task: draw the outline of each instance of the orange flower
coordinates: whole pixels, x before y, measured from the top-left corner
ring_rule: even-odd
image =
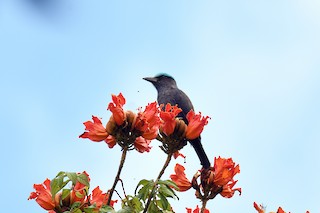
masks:
[[[191,183],[187,178],[184,172],[185,168],[181,165],[180,164],[176,164],[175,169],[174,167],[175,173],[175,174],[170,175],[170,178],[176,183],[178,187],[180,192],[186,191],[192,187]]]
[[[188,213],[200,213],[200,209],[201,210],[198,206],[197,204],[197,206],[192,212],[192,209],[190,208],[186,208],[187,212]],[[210,212],[207,208],[206,210],[205,208],[204,213],[210,213]]]
[[[220,158],[215,158],[214,166],[207,169],[203,169],[198,172],[194,176],[192,180],[192,186],[196,191],[196,197],[200,199],[213,199],[219,194],[224,197],[231,198],[237,190],[241,194],[241,188],[233,188],[237,182],[232,178],[238,173],[240,173],[239,165],[235,165],[231,157],[227,159],[219,157]],[[200,176],[200,181],[197,180]]]
[[[221,196],[228,198],[231,198],[237,190],[240,194],[241,196],[241,188],[237,188],[233,189],[233,187],[237,182],[238,181],[231,180],[231,182],[227,184],[223,185],[223,188],[221,192],[220,191]]]
[[[158,125],[159,125],[159,119],[158,115],[159,113],[159,109],[156,102],[151,102],[153,103],[148,104],[145,109],[145,110],[142,114],[142,115],[148,122],[151,126]]]
[[[178,151],[176,151],[173,155],[173,156],[176,160],[179,156],[185,159],[187,157]]]
[[[84,203],[86,198],[88,188],[85,184],[78,182],[76,182],[76,183],[73,188],[73,189],[70,194],[70,201],[72,205],[75,201],[76,202]],[[88,177],[89,181],[90,181],[89,175],[84,171],[83,173]]]
[[[112,95],[112,97],[113,103],[109,103],[108,108],[112,113],[113,115],[113,117],[117,125],[119,125],[119,126],[123,124],[125,120],[126,116],[125,112],[123,109],[123,105],[127,102],[122,94],[120,92],[118,96],[114,95]]]
[[[255,201],[254,204],[253,203],[255,209],[259,212],[257,213],[265,213],[265,208],[260,204],[259,206]]]
[[[285,213],[285,212],[280,206],[277,211],[277,213]],[[289,213],[290,213],[290,212],[289,211]]]
[[[171,135],[174,131],[176,124],[176,119],[175,121],[176,116],[183,110],[180,108],[176,106],[178,105],[173,106],[169,103],[167,104],[166,105],[164,109],[163,106],[162,108],[163,104],[160,108],[165,110],[161,110],[160,113],[160,117],[162,120],[163,121],[161,127],[162,132],[166,134],[167,136]]]
[[[116,139],[111,135],[109,135],[105,140],[105,141],[107,144],[109,148],[113,148],[116,144]]]
[[[237,188],[233,189],[234,185],[238,182],[233,180],[234,176],[238,173],[240,173],[239,165],[235,166],[235,162],[233,162],[232,158],[227,158],[229,159],[218,157],[220,158],[215,158],[214,163],[214,167],[209,171],[208,172],[208,177],[206,181],[213,189],[217,187],[222,187],[222,191],[220,192],[221,196],[228,198],[231,198],[237,190],[241,195],[241,188]]]
[[[148,140],[152,140],[156,138],[158,134],[158,126],[154,126],[149,128],[147,128],[149,129],[145,131],[142,135],[142,137],[143,137]]]
[[[187,119],[189,123],[186,131],[186,138],[190,140],[192,140],[200,136],[201,132],[202,132],[204,127],[208,122],[209,117],[208,116],[204,117],[200,114],[202,113],[196,114],[195,114],[193,110],[190,110],[186,116]]]
[[[234,176],[238,173],[240,173],[239,165],[236,165],[235,167],[235,162],[233,162],[232,158],[229,158],[227,159],[219,157],[220,158],[215,158],[214,163],[214,183],[217,185],[221,185],[219,186],[225,185],[230,181],[232,180]]]
[[[28,199],[29,200],[31,199],[35,199],[36,201],[43,209],[48,210],[54,210],[55,206],[55,202],[52,198],[51,189],[50,184],[52,182],[48,179],[47,179],[42,183],[44,184],[34,184],[34,186],[33,186],[36,191],[31,193]]]
[[[85,126],[85,130],[87,130],[87,132],[85,132],[78,137],[80,138],[88,138],[93,141],[95,142],[99,142],[106,139],[109,135],[106,130],[103,126],[101,121],[98,117],[94,116],[92,116],[93,123],[92,121],[87,121],[83,123]]]
[[[158,129],[160,124],[160,120],[158,115],[159,111],[156,101],[152,103],[147,105],[144,111],[143,112],[139,112],[136,119],[135,118],[134,128],[139,131],[140,131],[142,135],[145,139],[150,140],[154,139],[157,137]]]
[[[96,206],[96,208],[94,209],[99,210],[103,205],[107,205],[107,203],[109,195],[107,193],[103,193],[100,189],[98,185],[95,189],[93,189],[90,202],[91,204],[95,204]],[[111,206],[112,206],[118,201],[116,200],[111,200],[110,205]]]
[[[149,152],[151,148],[149,145],[151,141],[146,139],[145,138],[140,136],[141,137],[137,137],[134,143],[135,148],[138,152],[142,153],[145,152]]]

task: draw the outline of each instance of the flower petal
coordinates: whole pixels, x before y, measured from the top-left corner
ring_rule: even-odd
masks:
[[[175,169],[174,167],[175,173],[175,174],[170,175],[170,178],[176,183],[178,187],[180,192],[186,191],[192,187],[191,183],[187,178],[184,172],[185,168],[181,165],[180,164],[176,164]]]
[[[92,116],[93,123],[92,121],[88,121],[84,122],[85,128],[86,131],[87,129],[87,132],[85,132],[78,137],[80,138],[88,138],[93,141],[95,142],[99,142],[102,141],[107,138],[109,134],[103,126],[101,121],[98,117],[94,116]]]
[[[202,132],[205,125],[207,125],[208,121],[208,119],[211,117],[207,116],[205,117],[200,114],[202,113],[196,114],[195,114],[193,110],[190,110],[186,116],[186,117],[188,121],[188,125],[186,133],[186,138],[190,140],[192,140],[200,136],[201,132]]]

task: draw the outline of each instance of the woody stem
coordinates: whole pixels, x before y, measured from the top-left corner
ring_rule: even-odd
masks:
[[[204,213],[205,209],[206,209],[206,205],[208,200],[207,199],[203,199],[202,202],[202,207],[200,213]]]
[[[160,171],[158,176],[154,183],[153,187],[150,194],[149,195],[147,202],[147,203],[143,212],[144,213],[146,213],[150,204],[155,191],[157,185],[159,180],[160,180],[161,176],[163,175],[165,170],[168,166],[171,160],[173,154],[171,153],[169,153],[165,162],[161,171]]]
[[[110,189],[107,205],[110,205],[111,199],[116,186],[120,178],[120,176],[125,160],[128,149],[128,147],[124,147],[123,149],[120,163],[117,174],[114,181],[112,188]]]

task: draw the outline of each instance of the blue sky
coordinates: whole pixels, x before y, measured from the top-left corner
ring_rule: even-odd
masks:
[[[175,77],[179,87],[189,95],[197,111],[212,117],[202,136],[205,149],[212,160],[215,156],[230,157],[240,164],[241,172],[237,178],[244,194],[228,199],[218,197],[207,204],[211,212],[227,213],[236,212],[255,212],[252,205],[254,201],[266,205],[268,211],[275,211],[279,205],[290,212],[320,212],[318,201],[319,181],[320,121],[320,4],[317,0],[264,1],[117,1],[7,0],[0,3],[0,61],[1,78],[0,91],[2,102],[0,111],[2,136],[1,175],[2,190],[0,202],[2,211],[21,212],[45,212],[33,201],[26,201],[34,183],[40,183],[47,177],[52,178],[60,171],[87,171],[91,176],[93,188],[99,184],[104,191],[110,188],[120,159],[120,149],[116,147],[110,151],[105,144],[78,139],[84,128],[82,123],[95,115],[101,117],[105,123],[111,114],[105,110],[112,94],[122,92],[127,99],[126,109],[134,110],[156,99],[156,91],[143,77],[165,72]],[[137,182],[143,178],[155,178],[166,157],[158,148],[158,144],[154,140],[152,152],[145,154],[130,152],[122,175],[128,194],[132,194]],[[173,202],[176,212],[185,212],[185,207],[194,207],[199,203],[194,197],[194,191],[179,194],[180,200]],[[186,172],[190,179],[200,165],[191,146],[186,146],[182,152],[187,155]],[[163,176],[168,177],[173,171],[173,162]],[[182,159],[175,162],[183,163]]]

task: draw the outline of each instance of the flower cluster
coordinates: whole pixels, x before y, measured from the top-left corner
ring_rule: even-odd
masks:
[[[212,199],[218,194],[227,198],[231,198],[237,190],[241,195],[241,188],[233,188],[237,181],[233,179],[236,174],[240,172],[239,165],[235,165],[231,157],[227,159],[219,157],[220,158],[215,158],[214,166],[208,169],[203,169],[195,174],[191,182],[188,180],[184,172],[185,169],[182,165],[176,164],[175,169],[175,174],[173,174],[169,177],[178,185],[179,191],[186,191],[192,187],[196,190],[196,197],[202,200],[207,200]],[[197,182],[200,177],[200,183]]]
[[[94,213],[98,213],[102,207],[106,206],[108,198],[108,194],[104,193],[100,190],[99,186],[92,190],[92,194],[88,194],[90,177],[86,172],[75,174],[77,173],[68,173],[60,172],[55,179],[51,180],[47,179],[41,184],[34,184],[35,191],[30,194],[28,200],[35,199],[38,204],[44,209],[48,211],[48,213],[72,211],[76,211],[77,210],[81,212],[89,209]],[[72,181],[72,186],[70,189],[64,188],[68,182]],[[113,201],[109,203],[111,206],[118,201]],[[71,177],[71,179],[65,180],[65,177]]]
[[[151,148],[150,145],[151,140],[156,139],[162,142],[161,148],[168,156],[163,168],[154,184],[146,184],[136,197],[132,198],[133,205],[130,204],[131,200],[129,195],[127,204],[123,203],[123,208],[129,211],[136,212],[145,203],[145,211],[149,208],[154,209],[170,210],[171,206],[166,199],[175,195],[172,188],[176,188],[175,184],[171,181],[161,181],[160,178],[170,161],[173,155],[175,159],[179,156],[186,157],[178,152],[186,145],[188,140],[193,140],[199,137],[208,121],[209,117],[197,114],[192,110],[183,118],[176,117],[183,111],[177,105],[173,106],[169,103],[165,105],[158,106],[156,102],[149,103],[144,110],[140,107],[136,113],[124,109],[126,100],[120,92],[118,95],[112,95],[112,100],[108,105],[107,109],[112,113],[106,125],[103,125],[101,119],[96,116],[92,116],[92,121],[88,121],[84,122],[85,130],[79,137],[89,139],[94,142],[104,142],[111,148],[118,144],[122,149],[122,155],[118,171],[112,187],[107,193],[103,193],[97,186],[89,195],[89,176],[84,172],[80,174],[64,172],[60,172],[53,180],[46,179],[43,184],[34,184],[35,193],[33,191],[28,199],[35,199],[40,206],[51,213],[56,212],[91,212],[93,213],[114,211],[112,208],[114,202],[111,199],[118,181],[120,181],[120,176],[125,160],[127,151],[135,149],[139,152],[149,152]],[[186,190],[193,186],[187,179],[180,179],[185,176],[183,166],[177,166],[176,172],[177,178],[181,180],[180,184],[177,184],[181,190]],[[157,199],[153,200],[155,191],[159,189],[160,198],[164,199],[158,207]],[[72,187],[66,190],[65,186],[72,181]],[[195,213],[200,211],[199,206],[192,211]],[[188,213],[193,210],[187,208]],[[143,181],[139,183],[144,183],[149,181]],[[144,192],[149,190],[150,194]],[[210,212],[205,208],[205,212]]]
[[[173,106],[169,103],[165,105],[165,106],[161,105],[160,117],[161,121],[160,128],[160,134],[158,138],[163,144],[160,148],[166,153],[174,153],[176,157],[179,155],[178,151],[186,145],[188,140],[192,140],[199,137],[202,132],[204,127],[208,122],[209,117],[207,116],[205,117],[201,115],[201,113],[197,114],[192,110],[187,113],[186,117],[188,125],[184,121],[176,116],[183,110],[177,106],[178,105]]]
[[[266,213],[266,209],[265,211],[266,208],[262,205],[260,204],[259,206],[255,201],[253,205],[255,209],[256,209],[258,213]],[[280,206],[276,212],[277,213],[286,213]],[[306,211],[306,213],[309,213],[309,211]],[[271,212],[269,213],[273,213],[275,212]],[[289,211],[288,213],[290,213]]]
[[[84,122],[86,132],[85,132],[78,137],[83,138],[88,138],[95,142],[99,142],[104,141],[108,144],[109,148],[113,148],[117,143],[123,148],[133,149],[133,147],[140,152],[148,152],[151,148],[149,145],[151,140],[157,137],[159,125],[160,125],[159,112],[156,102],[147,105],[144,111],[140,109],[138,113],[134,113],[131,111],[127,111],[123,109],[123,105],[127,102],[121,93],[118,95],[112,95],[112,102],[108,104],[108,108],[112,113],[112,114],[105,128],[104,125],[103,127],[101,120],[95,116],[92,116],[93,122],[91,121]]]
[[[109,148],[113,148],[117,143],[123,148],[127,147],[129,150],[134,148],[140,152],[148,152],[151,148],[149,145],[151,141],[156,138],[163,142],[163,146],[160,147],[167,153],[171,153],[178,157],[178,151],[187,144],[187,140],[191,140],[199,137],[204,127],[208,122],[209,116],[203,117],[201,113],[197,114],[193,111],[188,112],[187,117],[188,125],[182,120],[176,117],[183,110],[177,106],[173,106],[169,103],[164,106],[158,107],[156,102],[151,103],[146,106],[143,112],[140,107],[138,113],[123,109],[126,100],[121,93],[118,95],[112,95],[112,102],[109,103],[107,109],[111,111],[112,114],[105,128],[100,120],[97,116],[92,116],[92,121],[88,121],[84,122],[85,128],[85,132],[78,137],[83,138],[87,138],[95,142],[99,142],[104,141],[108,144]]]

